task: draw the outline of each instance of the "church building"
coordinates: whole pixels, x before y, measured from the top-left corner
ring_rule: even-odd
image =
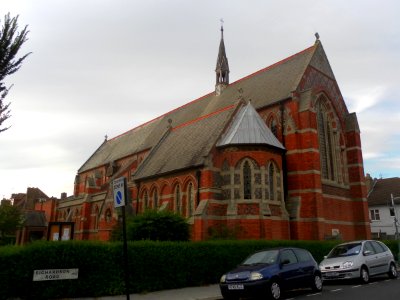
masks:
[[[74,239],[107,240],[118,219],[118,211],[114,207],[112,181],[123,176],[127,179],[129,210],[138,215],[147,209],[170,210],[183,215],[191,225],[191,240],[205,240],[225,230],[231,232],[238,239],[278,239],[321,240],[335,238],[350,240],[370,237],[369,219],[359,126],[356,115],[348,110],[318,35],[315,43],[308,48],[234,82],[229,81],[230,70],[224,44],[223,27],[215,71],[215,90],[199,98],[111,139],[106,139],[79,169],[74,182],[74,195],[57,201],[56,221],[75,222]]]

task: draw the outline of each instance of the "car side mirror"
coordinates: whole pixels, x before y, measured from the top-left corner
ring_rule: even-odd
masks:
[[[364,256],[368,256],[372,254],[372,251],[368,250],[365,250],[363,253]]]
[[[284,266],[282,265],[286,265],[290,263],[289,259],[285,259],[281,261],[281,265]]]

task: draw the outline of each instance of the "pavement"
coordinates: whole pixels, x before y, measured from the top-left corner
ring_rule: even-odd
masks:
[[[209,285],[197,287],[189,287],[177,289],[165,290],[153,292],[138,294],[133,294],[129,295],[129,300],[218,300],[223,299],[220,292],[218,283],[213,285]],[[110,296],[91,298],[75,298],[73,299],[86,300],[117,300],[128,299],[127,295],[120,295],[118,296]]]

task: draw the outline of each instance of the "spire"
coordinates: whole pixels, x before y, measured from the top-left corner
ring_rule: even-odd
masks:
[[[228,60],[226,56],[223,33],[224,29],[223,28],[223,20],[221,20],[221,38],[219,47],[219,51],[216,66],[216,95],[220,95],[225,87],[229,84],[229,69]]]

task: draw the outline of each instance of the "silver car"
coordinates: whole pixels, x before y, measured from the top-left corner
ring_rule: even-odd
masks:
[[[362,241],[354,241],[341,244],[334,247],[319,265],[322,273],[323,280],[333,280],[358,278],[364,283],[369,282],[369,277],[381,274],[388,274],[390,278],[397,278],[397,270],[393,255],[389,248],[384,244],[378,241],[370,240],[364,240]]]

